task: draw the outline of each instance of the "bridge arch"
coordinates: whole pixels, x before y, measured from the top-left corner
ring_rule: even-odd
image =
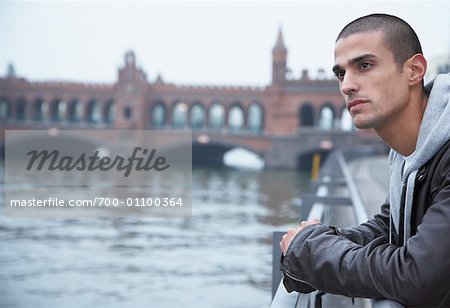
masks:
[[[300,127],[313,127],[315,124],[315,110],[311,102],[305,102],[300,106],[298,117],[299,115],[299,123]]]
[[[190,120],[190,126],[191,126],[193,130],[200,130],[204,128],[206,123],[206,113],[204,105],[200,102],[194,102],[194,103],[190,108],[189,116]]]
[[[45,121],[46,118],[47,104],[43,98],[38,97],[38,98],[35,99],[32,106],[32,117],[33,121],[37,122],[41,122]]]
[[[89,124],[100,124],[102,119],[102,112],[101,107],[99,103],[96,99],[92,98],[87,104],[86,109],[86,119]]]
[[[351,131],[355,130],[355,128],[353,124],[352,119],[350,114],[345,106],[343,106],[341,110],[340,125],[340,129],[343,131]]]
[[[264,109],[261,103],[257,101],[255,101],[250,103],[248,110],[247,117],[248,128],[250,132],[258,134],[264,131]]]
[[[315,149],[311,149],[305,152],[300,153],[297,157],[297,169],[305,171],[310,171],[312,167],[313,163],[313,156],[318,155],[320,159],[320,164],[324,163],[328,155],[332,150],[330,147],[330,149],[326,148],[317,148]]]
[[[67,120],[71,123],[79,123],[82,121],[83,117],[83,106],[81,102],[76,98],[71,98],[73,99],[69,100],[67,111]]]
[[[193,164],[198,165],[205,165],[224,166],[224,158],[226,153],[234,149],[243,149],[250,152],[254,154],[261,159],[263,159],[263,155],[254,149],[250,147],[246,144],[239,144],[230,142],[216,141],[209,142],[205,143],[194,140],[192,144],[192,158]]]
[[[0,119],[3,120],[8,120],[12,115],[12,106],[10,100],[6,98],[1,98],[0,101]]]
[[[154,101],[150,110],[150,120],[149,124],[150,128],[159,129],[160,129],[166,126],[167,122],[167,108],[165,102],[162,100],[156,100],[155,103]]]
[[[215,131],[221,130],[224,128],[226,121],[226,109],[223,104],[218,101],[214,101],[209,107],[208,112],[208,128]]]
[[[66,107],[65,102],[64,102],[59,98],[54,98],[50,103],[48,107],[48,117],[51,122],[61,122],[64,120],[65,116]]]
[[[320,110],[319,115],[319,128],[323,130],[332,130],[334,127],[335,120],[336,116],[336,112],[335,108],[332,103],[327,102],[323,105]]]
[[[228,112],[228,129],[230,133],[237,133],[241,131],[245,128],[245,116],[244,109],[241,104],[236,102],[237,103],[232,104],[229,109]]]
[[[112,99],[108,99],[103,105],[102,112],[102,119],[103,123],[107,125],[111,125],[114,121],[115,111],[115,107],[114,102]]]
[[[16,104],[15,117],[17,121],[25,121],[27,118],[27,108],[28,104],[25,98],[21,97],[17,100]]]
[[[171,115],[172,114],[171,119],[172,117],[172,127],[177,128],[183,128],[187,126],[188,106],[187,102],[182,101],[178,101],[173,104]]]

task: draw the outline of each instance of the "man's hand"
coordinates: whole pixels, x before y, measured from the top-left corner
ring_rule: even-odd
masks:
[[[289,229],[288,232],[284,235],[283,235],[282,239],[279,244],[282,252],[284,256],[285,256],[289,246],[293,238],[302,230],[308,226],[320,223],[320,219],[315,218],[309,221],[302,221],[299,226],[295,227],[297,228]]]

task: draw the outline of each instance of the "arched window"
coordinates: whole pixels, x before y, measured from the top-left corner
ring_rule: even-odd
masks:
[[[123,110],[123,116],[125,119],[129,119],[132,118],[132,108],[129,106],[125,106]]]
[[[223,105],[218,102],[214,102],[210,107],[208,116],[210,129],[215,130],[219,130],[223,128],[225,123],[225,109]]]
[[[255,133],[259,133],[263,131],[263,127],[264,117],[263,109],[259,103],[251,103],[249,107],[248,114],[248,127],[251,132]]]
[[[5,99],[1,99],[0,102],[0,119],[3,120],[7,120],[11,115],[11,106],[9,102]]]
[[[47,101],[43,101],[41,105],[41,109],[42,119],[44,121],[49,121],[50,117],[50,103]]]
[[[42,100],[42,99],[39,98],[35,100],[33,106],[33,120],[39,122],[44,121],[46,117],[47,113],[47,103]]]
[[[194,130],[198,130],[203,128],[205,124],[205,109],[201,104],[197,103],[192,106],[190,114],[190,118],[191,126]]]
[[[310,103],[306,103],[304,104],[303,104],[299,112],[300,121],[299,122],[300,126],[305,127],[312,127],[315,125],[314,120],[314,110],[311,104]]]
[[[59,115],[59,100],[54,100],[54,101],[50,103],[49,110],[49,117],[50,121],[54,122],[58,122],[60,120]]]
[[[244,113],[242,107],[241,107],[237,105],[233,105],[229,111],[228,121],[228,125],[230,132],[236,132],[241,131],[244,125]]]
[[[334,115],[332,108],[330,106],[326,106],[321,109],[320,116],[319,125],[320,129],[325,130],[331,130],[333,129]]]
[[[345,108],[343,108],[341,114],[340,127],[342,131],[350,131],[354,130],[354,127],[351,116],[347,109]]]
[[[157,102],[153,107],[151,113],[151,121],[150,126],[153,128],[163,128],[166,124],[166,108],[163,102]]]
[[[187,122],[187,116],[188,106],[187,104],[183,102],[179,102],[178,104],[177,102],[173,109],[172,119],[173,123],[173,127],[178,128],[182,128],[186,126]]]
[[[77,100],[75,99],[69,103],[67,117],[70,123],[79,123],[82,121],[83,117],[83,104]]]
[[[114,122],[115,108],[114,104],[112,100],[110,100],[105,104],[104,109],[103,118],[103,122],[106,124],[111,124]]]
[[[66,103],[57,99],[51,103],[49,113],[50,111],[49,115],[52,122],[58,122],[62,121],[65,117],[66,111]]]
[[[94,100],[92,100],[88,103],[87,108],[87,119],[88,123],[97,124],[99,124],[101,121],[102,117],[102,113],[100,104]]]
[[[27,103],[26,103],[25,99],[21,98],[22,99],[19,99],[16,105],[16,117],[17,121],[24,121],[26,118],[26,107]]]

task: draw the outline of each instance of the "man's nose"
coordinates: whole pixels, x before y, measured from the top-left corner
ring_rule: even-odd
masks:
[[[355,77],[356,76],[351,75],[351,73],[346,73],[343,78],[340,85],[342,93],[346,94],[344,95],[349,95],[353,92],[357,92],[359,89],[359,85]]]

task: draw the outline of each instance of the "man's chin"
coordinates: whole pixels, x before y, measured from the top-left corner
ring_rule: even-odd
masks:
[[[372,123],[370,123],[362,121],[353,121],[355,127],[359,129],[369,129],[374,128]]]

